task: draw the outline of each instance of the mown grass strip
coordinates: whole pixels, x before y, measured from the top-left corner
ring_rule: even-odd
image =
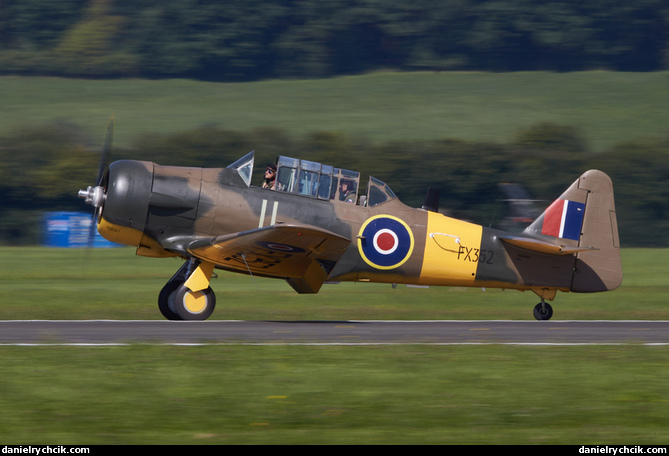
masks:
[[[336,131],[377,141],[455,138],[482,141],[507,141],[519,130],[540,122],[549,122],[578,127],[592,148],[599,151],[622,141],[665,135],[669,88],[667,72],[635,73],[593,71],[568,73],[534,72],[495,73],[451,72],[381,73],[313,80],[274,80],[244,83],[215,83],[186,80],[144,80],[138,79],[90,80],[32,77],[0,77],[0,135],[21,126],[63,121],[79,124],[94,138],[101,138],[109,115],[116,114],[115,144],[122,147],[131,144],[138,135],[149,132],[169,134],[212,124],[233,130],[245,130],[257,127],[275,127],[296,135],[319,131]]]
[[[669,417],[665,379],[669,373],[665,347],[548,347],[468,346],[456,347],[404,346],[380,347],[187,347],[125,346],[97,348],[71,347],[0,347],[3,374],[0,379],[0,435],[5,444],[394,444],[566,444],[579,445],[668,444]]]

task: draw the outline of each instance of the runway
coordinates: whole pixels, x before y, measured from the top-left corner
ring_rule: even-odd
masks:
[[[13,321],[0,321],[0,345],[79,345],[83,346],[133,344],[182,345],[379,345],[406,344],[445,345],[485,344],[528,345],[612,345],[623,344],[646,345],[669,345],[669,321],[277,321],[207,321],[199,322],[98,320],[88,321],[17,320]]]

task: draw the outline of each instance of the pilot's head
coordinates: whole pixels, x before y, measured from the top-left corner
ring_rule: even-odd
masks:
[[[276,165],[272,163],[268,163],[264,175],[266,179],[274,179],[276,174]]]

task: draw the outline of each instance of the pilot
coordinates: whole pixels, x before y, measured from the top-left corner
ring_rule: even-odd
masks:
[[[355,202],[355,192],[354,185],[350,181],[346,179],[342,179],[340,183],[339,192],[339,197],[340,201],[351,202]]]
[[[276,169],[277,171],[276,165],[272,163],[268,163],[264,175],[264,181],[261,188],[275,189],[276,173]]]

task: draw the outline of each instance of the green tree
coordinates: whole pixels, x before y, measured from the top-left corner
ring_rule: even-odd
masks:
[[[3,0],[0,4],[0,49],[14,49],[30,51],[38,51],[50,49],[56,45],[62,35],[77,22],[84,13],[87,0],[64,0],[60,1],[40,0]]]
[[[666,234],[669,230],[669,138],[659,139],[648,138],[619,144],[609,150],[590,157],[588,163],[589,167],[603,169],[613,180],[621,239],[628,245],[638,246],[669,245]]]
[[[98,152],[90,147],[88,139],[83,137],[76,126],[65,124],[54,124],[42,126],[35,126],[22,129],[4,138],[0,138],[0,190],[3,196],[3,207],[28,208],[38,209],[67,201],[74,201],[72,197],[78,189],[88,186],[96,173]]]
[[[134,56],[117,48],[115,44],[125,20],[122,16],[110,14],[112,0],[92,0],[81,20],[69,29],[64,35],[54,50],[56,63],[52,66],[60,66],[63,72],[72,74],[117,75],[129,75],[135,73],[137,63]]]
[[[509,158],[514,162],[514,180],[528,185],[531,192],[538,197],[551,201],[556,198],[566,189],[565,185],[571,184],[584,170],[584,164],[588,156],[588,147],[577,128],[550,123],[539,123],[517,133],[509,146],[510,150]]]

